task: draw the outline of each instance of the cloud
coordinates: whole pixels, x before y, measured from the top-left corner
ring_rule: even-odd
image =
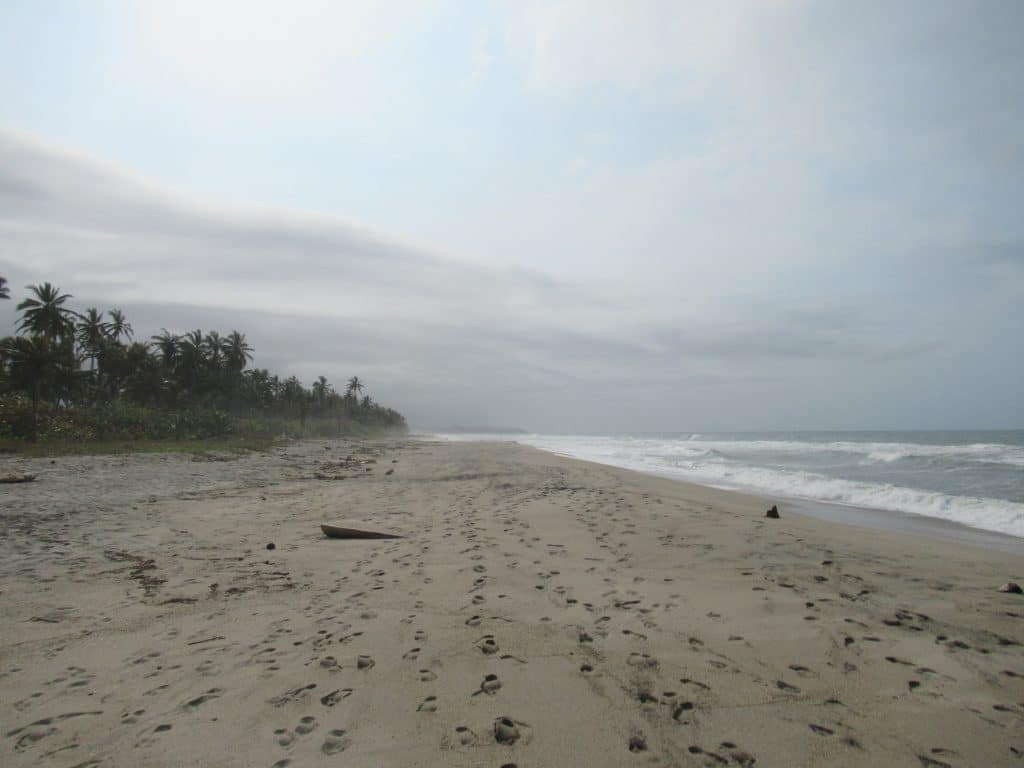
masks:
[[[661,0],[628,4],[582,0],[557,0],[553,2],[509,3],[506,8],[514,18],[513,31],[531,53],[530,84],[540,90],[567,91],[603,86],[632,90],[650,85],[654,81],[667,77],[683,79],[689,89],[709,75],[732,70],[738,58],[747,56],[756,28],[765,21],[803,3],[754,1],[724,4],[708,0],[684,3]]]
[[[479,29],[474,33],[472,41],[470,68],[464,82],[464,86],[473,86],[479,84],[486,76],[493,62],[493,57],[490,51],[491,41],[491,34],[489,29],[484,27]]]
[[[353,96],[361,93],[361,76],[366,60],[393,45],[401,31],[418,20],[426,5],[419,0],[384,0],[370,4],[338,3],[327,0],[295,0],[286,5],[270,0],[155,0],[142,4],[130,4],[125,15],[135,46],[132,56],[140,70],[134,76],[169,91],[182,90],[220,104],[229,103],[246,109],[273,104],[292,113],[298,110],[308,115],[338,112],[348,115],[357,110]]]
[[[475,40],[470,79],[507,76],[508,62],[494,61],[504,50],[526,50],[531,105],[580,106],[589,138],[573,133],[521,190],[445,200],[437,219],[456,241],[468,230],[480,235],[462,244],[473,260],[350,221],[289,210],[233,207],[172,192],[96,159],[0,130],[0,267],[18,295],[23,284],[52,279],[84,305],[124,305],[140,334],[196,328],[242,329],[257,349],[257,363],[308,380],[322,372],[336,382],[355,372],[369,381],[375,395],[425,425],[473,421],[581,431],[947,425],[951,412],[962,425],[1020,423],[1022,405],[1007,383],[1024,374],[1009,348],[1021,289],[1016,221],[1021,160],[1019,56],[1009,55],[1013,24],[992,28],[997,15],[891,13],[871,4],[856,18],[800,3],[623,5],[565,2],[505,6],[509,40],[482,31]],[[260,4],[244,40],[227,33],[240,9],[218,4],[200,41],[189,19],[155,17],[156,56],[188,51],[165,62],[171,85],[258,106],[299,86],[303,104],[342,84],[350,61],[371,59],[375,41],[392,40],[401,24],[385,15],[350,28],[333,18],[302,51],[292,50],[297,35]],[[978,260],[1006,267],[1002,282],[977,268]],[[352,32],[333,52],[327,31],[342,27]],[[973,376],[996,382],[979,404]],[[1007,196],[964,194],[965,189],[1006,189]],[[6,302],[0,316],[12,328],[13,302]],[[943,65],[949,75],[940,83],[927,75]],[[295,23],[315,27],[303,6]],[[603,106],[625,119],[600,121]]]

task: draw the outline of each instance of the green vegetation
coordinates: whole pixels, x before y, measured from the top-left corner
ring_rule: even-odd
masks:
[[[0,454],[16,453],[20,456],[42,457],[73,455],[124,454],[133,453],[188,453],[198,457],[236,453],[240,454],[250,451],[265,451],[282,442],[274,439],[255,437],[229,437],[209,440],[176,440],[172,439],[152,440],[100,440],[89,442],[71,442],[53,439],[36,442],[28,442],[18,439],[0,439]]]
[[[283,380],[264,369],[248,368],[254,352],[243,334],[192,331],[179,336],[164,330],[146,343],[133,339],[134,330],[119,308],[103,313],[92,307],[79,314],[66,304],[71,297],[49,283],[27,287],[31,295],[19,304],[18,335],[0,339],[0,451],[39,440],[50,447],[152,445],[171,440],[181,447],[212,440],[247,446],[282,437],[321,436],[364,436],[407,429],[402,415],[376,403],[368,395],[360,397],[365,384],[354,375],[341,395],[321,375],[308,390],[293,376]],[[5,279],[0,277],[0,299],[10,298]]]

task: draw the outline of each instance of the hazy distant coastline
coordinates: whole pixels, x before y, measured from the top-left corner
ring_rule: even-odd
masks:
[[[525,430],[520,428],[503,426],[475,425],[455,425],[435,429],[431,431],[441,434],[515,434],[519,435],[530,434]]]

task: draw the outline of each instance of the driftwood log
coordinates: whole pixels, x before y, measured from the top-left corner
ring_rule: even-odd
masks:
[[[347,539],[389,539],[402,538],[401,536],[384,532],[372,531],[329,524],[321,524],[321,528],[326,536],[330,538]]]

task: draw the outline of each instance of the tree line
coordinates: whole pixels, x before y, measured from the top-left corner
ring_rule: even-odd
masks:
[[[27,287],[28,296],[18,304],[17,334],[0,341],[0,435],[36,438],[39,434],[41,414],[72,434],[83,424],[93,424],[86,431],[110,432],[111,424],[96,423],[98,418],[136,424],[135,431],[155,438],[172,429],[179,438],[187,424],[201,424],[204,433],[228,433],[245,418],[250,429],[257,421],[264,429],[279,428],[285,431],[296,421],[298,434],[343,434],[353,425],[372,428],[405,430],[403,415],[372,400],[359,376],[351,376],[340,393],[321,375],[308,389],[294,375],[283,379],[265,369],[249,367],[255,354],[243,333],[194,330],[179,335],[165,330],[147,340],[135,339],[133,327],[120,309],[75,311],[67,304],[73,297],[47,282]],[[7,281],[0,276],[0,299],[11,299]],[[19,413],[19,398],[27,398],[29,414]],[[181,416],[175,420],[166,418],[167,413]]]

